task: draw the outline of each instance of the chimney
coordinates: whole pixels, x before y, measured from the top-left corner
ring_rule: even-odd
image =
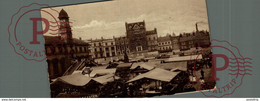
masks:
[[[198,30],[198,26],[196,22],[195,26],[196,24],[196,32],[200,31]]]
[[[81,36],[80,38],[79,36],[79,40],[82,40]]]
[[[127,24],[127,22],[125,22],[126,31],[128,29]]]

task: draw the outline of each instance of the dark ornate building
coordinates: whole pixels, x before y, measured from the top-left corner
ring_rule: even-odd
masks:
[[[141,21],[143,22],[127,23],[127,22],[125,23],[126,29],[126,38],[128,39],[129,43],[129,48],[130,52],[136,53],[137,52],[151,51],[156,50],[157,40],[157,32],[156,27],[154,30],[148,31],[146,30],[145,21]]]
[[[146,33],[145,22],[143,21],[144,22],[128,23],[127,22],[125,23],[126,29],[126,37],[128,38],[129,42],[129,48],[131,52],[141,52],[149,49],[148,48],[146,37]]]
[[[69,19],[68,15],[65,10],[62,9],[59,14],[60,24],[60,34],[57,36],[44,36],[45,40],[45,46],[47,59],[49,76],[50,79],[53,79],[63,75],[72,63],[72,60],[78,59],[79,60],[83,58],[89,58],[89,45],[85,42],[80,39],[78,39],[72,38],[72,34],[70,25],[69,24]]]

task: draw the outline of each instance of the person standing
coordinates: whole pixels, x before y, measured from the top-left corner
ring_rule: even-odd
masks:
[[[201,71],[201,78],[204,79],[204,72],[202,68]]]

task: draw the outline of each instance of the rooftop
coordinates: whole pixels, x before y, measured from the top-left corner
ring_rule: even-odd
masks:
[[[68,16],[67,12],[63,9],[62,9],[59,14],[59,18],[68,18]]]
[[[141,74],[130,80],[127,82],[131,82],[145,78],[147,78],[157,80],[168,82],[170,82],[174,77],[180,73],[181,72],[173,72],[158,68],[156,68],[146,73],[142,74]]]
[[[54,44],[52,43],[59,44],[65,44],[61,39],[61,37],[59,36],[44,36],[45,42],[45,44]],[[71,44],[86,45],[88,45],[88,43],[87,43],[82,40],[74,38],[72,38],[72,43],[69,44]]]

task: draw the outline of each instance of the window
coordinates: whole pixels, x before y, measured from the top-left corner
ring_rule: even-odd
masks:
[[[114,47],[111,47],[111,50],[114,50]]]
[[[142,51],[142,46],[138,46],[136,47],[137,51]]]
[[[108,53],[106,53],[107,57],[110,57],[110,54]]]
[[[115,52],[112,52],[112,56],[115,56]]]

